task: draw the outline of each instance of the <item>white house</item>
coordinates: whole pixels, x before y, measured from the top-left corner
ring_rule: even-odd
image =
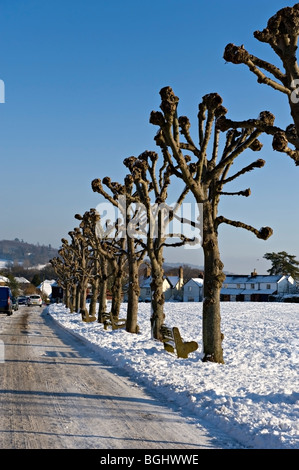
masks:
[[[3,286],[8,284],[9,283],[9,279],[7,277],[0,275],[0,285],[1,285]]]
[[[203,297],[203,279],[201,278],[192,278],[184,284],[183,289],[183,301],[186,302],[198,302],[202,301]]]
[[[30,281],[24,277],[15,277],[15,280],[20,284],[30,284]]]
[[[288,294],[295,293],[296,291],[296,284],[294,280],[291,276],[281,275],[258,275],[255,270],[250,276],[248,275],[226,275],[221,292],[221,301],[268,301],[270,296],[276,295],[281,296]]]
[[[151,283],[152,279],[150,275],[140,281],[140,293],[139,300],[145,302],[150,302],[151,300]],[[172,286],[170,282],[167,277],[164,277],[163,282],[163,290],[165,298],[165,301],[170,300],[170,299],[172,295]]]
[[[56,284],[56,281],[52,279],[53,280],[44,280],[38,287],[39,290],[40,288],[41,293],[47,295],[48,298],[52,292],[52,285]]]
[[[173,300],[178,301],[183,299],[183,282],[184,284],[183,275],[183,269],[184,268],[180,267],[178,276],[164,276],[163,285],[163,290],[165,298],[165,301],[171,301]],[[150,302],[151,298],[151,283],[152,279],[150,273],[150,269],[147,270],[144,276],[140,281],[140,301]]]
[[[183,272],[183,268],[181,267],[180,266],[178,276],[166,276],[171,286],[171,290],[172,290],[171,294],[171,298],[168,300],[181,301],[183,300],[183,287],[184,283]]]

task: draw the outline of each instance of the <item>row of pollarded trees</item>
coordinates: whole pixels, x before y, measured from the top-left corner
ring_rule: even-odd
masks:
[[[258,230],[246,223],[232,220],[217,213],[221,196],[250,196],[250,189],[233,192],[224,190],[226,186],[244,174],[264,165],[264,160],[258,158],[235,173],[231,173],[232,165],[239,156],[248,150],[259,151],[262,147],[258,137],[264,132],[273,135],[273,148],[289,155],[298,164],[299,140],[298,136],[299,124],[298,92],[299,72],[296,55],[299,26],[299,3],[292,8],[283,8],[269,22],[265,31],[255,33],[255,37],[261,41],[269,43],[282,61],[284,71],[248,53],[244,48],[229,44],[225,49],[224,58],[234,63],[244,63],[256,74],[260,83],[264,83],[288,95],[293,123],[285,131],[274,126],[274,115],[267,111],[261,112],[258,118],[240,122],[227,119],[221,97],[216,93],[205,95],[199,105],[197,133],[196,141],[190,131],[191,126],[188,117],[178,115],[178,99],[170,87],[161,88],[161,111],[151,113],[150,122],[159,127],[155,139],[157,145],[161,150],[161,158],[155,152],[145,152],[137,157],[125,158],[124,163],[129,172],[123,184],[111,181],[109,177],[93,180],[92,190],[98,192],[113,204],[117,204],[121,196],[125,198],[126,204],[120,204],[122,218],[111,228],[116,232],[113,241],[102,238],[99,248],[89,257],[95,261],[96,255],[111,257],[124,255],[129,267],[129,293],[127,331],[137,332],[137,307],[139,292],[136,267],[146,252],[150,260],[152,271],[152,326],[154,337],[160,339],[160,327],[164,320],[162,283],[163,275],[163,248],[168,243],[163,228],[165,218],[162,211],[155,212],[151,208],[165,204],[168,211],[167,223],[176,217],[175,210],[169,211],[167,207],[167,196],[171,179],[183,182],[183,188],[177,195],[175,209],[181,205],[189,191],[202,209],[202,225],[200,229],[204,258],[203,346],[204,360],[221,363],[223,359],[220,306],[220,290],[225,277],[218,244],[218,229],[223,223],[248,230],[261,239],[266,240],[272,233],[272,228],[264,227]],[[92,210],[80,217],[82,233],[93,229],[93,217],[101,217]],[[133,221],[135,232],[145,235],[143,240],[127,232]],[[83,280],[86,267],[77,267],[76,276]],[[75,248],[65,243],[66,256],[71,256]],[[135,204],[143,204],[144,211],[134,222],[139,211]],[[147,228],[155,218],[155,234]],[[176,245],[187,243],[186,237],[182,236]],[[93,276],[102,279],[94,267]],[[65,261],[56,261],[61,268]],[[68,273],[67,278],[71,278],[74,273]],[[295,150],[289,149],[289,144],[294,146]],[[103,185],[110,189],[108,194]],[[78,262],[76,255],[72,262]],[[198,221],[188,221],[194,225]],[[118,268],[123,264],[118,260]],[[82,302],[81,309],[86,308]]]
[[[83,318],[96,317],[98,307],[98,319],[102,322],[102,314],[106,312],[106,298],[109,278],[110,282],[109,287],[113,293],[112,304],[112,311],[115,317],[118,317],[122,291],[122,282],[124,274],[124,254],[122,250],[122,244],[110,238],[111,227],[105,230],[99,225],[100,215],[92,208],[90,211],[85,212],[83,216],[77,213],[74,217],[80,221],[79,227],[69,232],[70,242],[66,239],[62,238],[62,245],[59,251],[59,257],[52,258],[50,261],[57,275],[59,284],[63,287],[66,306],[73,312],[81,312]],[[86,308],[86,298],[89,286],[91,289],[91,300],[89,309]],[[103,230],[102,237],[99,236],[98,230]]]
[[[119,216],[113,224],[105,226],[101,222],[101,215],[93,209],[81,216],[75,216],[81,221],[80,227],[69,233],[73,239],[71,245],[64,239],[61,253],[65,262],[55,260],[60,266],[70,259],[73,266],[67,270],[66,279],[80,280],[81,294],[80,310],[86,315],[84,294],[88,281],[92,284],[98,279],[101,286],[103,277],[98,272],[103,261],[115,263],[113,270],[114,277],[112,307],[112,313],[116,318],[119,312],[123,267],[127,263],[129,275],[128,290],[127,331],[134,333],[138,331],[137,318],[139,292],[138,267],[146,252],[150,261],[152,277],[152,329],[154,338],[161,339],[160,329],[164,322],[163,267],[163,248],[168,245],[178,246],[191,241],[181,230],[175,236],[179,241],[170,241],[164,227],[177,217],[180,223],[196,225],[198,221],[189,221],[179,216],[178,208],[182,205],[188,192],[192,194],[202,213],[203,223],[199,227],[204,255],[203,345],[206,360],[223,362],[222,339],[220,324],[220,290],[225,277],[218,247],[218,227],[224,223],[249,230],[262,239],[267,239],[273,231],[267,227],[258,230],[250,225],[218,215],[218,206],[221,196],[250,196],[250,189],[231,193],[224,190],[224,186],[244,174],[256,168],[261,168],[265,162],[259,159],[247,165],[241,170],[229,176],[229,171],[236,158],[247,150],[259,151],[261,147],[258,137],[261,132],[255,129],[230,130],[222,133],[217,123],[226,112],[220,96],[214,93],[204,96],[199,108],[198,121],[198,146],[191,137],[189,119],[184,116],[178,117],[178,99],[169,86],[161,90],[161,112],[152,112],[150,121],[160,127],[155,139],[161,150],[161,158],[154,152],[147,151],[136,157],[125,158],[124,165],[129,171],[122,184],[113,181],[108,177],[92,180],[92,188],[117,208]],[[182,190],[178,192],[174,206],[170,210],[167,201],[170,184],[174,179],[176,191],[182,180]],[[224,142],[219,142],[222,134]],[[113,297],[117,297],[114,306]]]
[[[116,320],[119,314],[125,273],[128,272],[128,303],[126,328],[128,332],[134,333],[138,331],[137,315],[140,290],[139,283],[139,269],[146,253],[150,259],[152,275],[152,326],[153,336],[157,339],[161,339],[160,327],[164,321],[163,266],[163,251],[165,246],[179,246],[192,240],[182,233],[171,233],[172,237],[168,236],[166,228],[177,215],[179,209],[188,191],[183,187],[174,207],[168,207],[166,203],[171,176],[170,166],[166,164],[159,165],[158,155],[153,152],[145,152],[137,158],[130,157],[125,163],[131,170],[124,180],[124,184],[113,182],[107,176],[102,181],[98,179],[92,181],[92,189],[101,194],[109,201],[117,216],[114,220],[105,222],[98,211],[92,209],[83,215],[76,214],[75,218],[80,220],[80,225],[70,233],[71,243],[62,238],[62,247],[59,252],[60,257],[52,259],[51,262],[58,275],[59,281],[66,291],[66,305],[74,311],[80,311],[86,317],[95,315],[95,302],[99,303],[98,320],[102,321],[106,303],[105,299],[108,276],[112,279],[110,288],[112,295],[111,313]],[[92,287],[92,297],[89,314],[86,309],[86,291],[89,283]]]

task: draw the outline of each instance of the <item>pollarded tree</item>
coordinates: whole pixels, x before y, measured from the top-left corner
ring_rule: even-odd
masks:
[[[66,307],[69,308],[72,313],[73,311],[71,302],[70,291],[70,271],[66,265],[62,260],[61,258],[55,257],[49,260],[49,261],[53,268],[58,278],[57,281],[58,285],[62,287],[64,292],[64,302]]]
[[[102,299],[99,303],[99,321],[102,321],[102,315],[105,310],[104,300],[107,286],[107,281],[108,277],[112,277],[112,285],[111,289],[112,295],[111,312],[115,319],[118,319],[122,297],[122,285],[124,276],[125,258],[125,239],[119,236],[119,232],[120,228],[117,223],[109,226],[102,230],[100,214],[94,209],[90,209],[90,211],[86,211],[83,216],[76,214],[76,218],[81,220],[80,227],[87,242],[90,248],[89,261],[92,262],[93,270],[90,275],[90,279],[92,283],[98,278],[100,279],[99,291],[101,292]],[[108,264],[110,267],[110,272],[108,275]]]
[[[239,122],[228,121],[228,127],[239,127],[248,128],[253,126],[273,136],[273,149],[287,154],[294,160],[296,165],[299,166],[299,68],[297,60],[297,47],[299,31],[299,2],[292,7],[287,7],[280,10],[272,17],[268,20],[267,27],[262,31],[254,31],[254,37],[261,42],[266,43],[272,48],[282,63],[282,70],[270,63],[251,54],[243,46],[237,46],[231,43],[226,46],[223,57],[228,62],[246,65],[249,69],[257,78],[258,83],[265,84],[280,92],[287,95],[288,101],[293,122],[284,130],[274,126],[274,115],[270,123],[259,119]],[[293,145],[294,149],[290,148],[289,144]]]
[[[104,315],[106,311],[107,290],[108,280],[108,260],[101,250],[101,245],[109,235],[109,230],[105,230],[99,225],[100,219],[99,215],[95,209],[90,209],[90,211],[86,211],[83,216],[76,214],[75,218],[81,221],[80,226],[87,241],[90,248],[90,252],[89,257],[92,267],[90,274],[90,281],[92,288],[92,293],[89,310],[90,316],[96,316],[96,309],[98,304],[98,322],[102,323],[104,320]]]
[[[77,261],[74,255],[74,251],[71,249],[69,244],[67,240],[63,238],[61,241],[62,245],[58,252],[59,256],[54,258],[50,261],[58,277],[58,283],[64,290],[64,300],[66,307],[70,309],[71,313],[77,310],[76,308],[77,302],[77,289],[78,285],[77,270]]]
[[[88,319],[90,315],[86,307],[86,303],[88,284],[89,283],[93,267],[89,249],[88,241],[80,228],[76,227],[75,226],[74,230],[69,232],[72,242],[69,246],[71,251],[73,251],[74,255],[76,259],[76,270],[78,281],[77,293],[78,295],[77,310],[79,310],[81,314],[83,319]]]
[[[96,243],[96,255],[101,255],[104,260],[106,260],[111,269],[112,284],[111,291],[112,295],[111,308],[111,313],[115,319],[118,319],[121,305],[125,263],[126,262],[124,249],[125,245],[125,240],[118,236],[118,228],[117,224],[113,227],[115,230],[114,238],[105,237],[100,239],[97,229],[98,225],[100,222],[100,215],[94,208],[88,213],[86,213],[80,226],[84,226],[87,229],[86,234],[90,240],[93,239]]]
[[[93,191],[102,195],[118,213],[122,221],[121,225],[120,220],[114,221],[118,226],[118,237],[122,242],[122,251],[126,258],[129,272],[128,287],[128,299],[127,310],[126,331],[133,333],[137,333],[139,329],[138,324],[138,305],[140,290],[138,275],[139,269],[146,251],[145,247],[140,244],[138,239],[129,235],[127,229],[134,218],[135,214],[134,206],[137,202],[133,180],[131,175],[126,175],[123,186],[120,183],[111,181],[110,177],[104,177],[103,180],[99,179],[94,179],[91,184]],[[110,194],[104,189],[103,184],[109,189]]]
[[[249,129],[231,130],[226,133],[226,139],[221,148],[219,144],[221,132],[217,124],[218,119],[226,114],[227,110],[222,105],[222,98],[216,93],[205,95],[200,103],[198,117],[199,143],[197,147],[190,134],[190,122],[186,116],[177,117],[178,99],[170,87],[165,87],[160,92],[162,100],[160,107],[162,112],[151,112],[150,122],[160,128],[155,139],[157,144],[161,147],[165,159],[176,176],[182,179],[193,194],[197,203],[202,205],[203,221],[201,233],[204,256],[204,290],[203,313],[203,339],[204,361],[223,363],[223,358],[220,307],[220,292],[225,276],[223,270],[224,266],[220,258],[218,243],[218,231],[220,224],[224,223],[251,231],[259,238],[265,240],[272,234],[272,228],[264,227],[258,230],[251,226],[239,221],[233,221],[217,214],[221,195],[236,195],[248,197],[251,189],[237,192],[223,192],[224,186],[244,174],[254,169],[263,167],[265,162],[260,159],[248,165],[231,176],[228,176],[229,170],[238,156],[248,149],[256,151],[262,149],[258,138],[261,132],[253,127]],[[184,138],[184,142],[181,141],[180,132]],[[208,148],[210,141],[213,148]],[[188,158],[183,154],[188,151]]]
[[[285,275],[291,275],[295,279],[299,279],[299,261],[295,260],[295,255],[289,255],[286,251],[282,251],[277,253],[273,252],[269,253],[266,253],[263,257],[271,262],[272,264],[271,268],[268,271],[270,275],[274,275],[278,274]]]
[[[189,190],[186,185],[176,196],[176,200],[174,207],[170,207],[167,202],[170,183],[173,172],[173,167],[166,158],[159,159],[157,152],[145,151],[137,157],[132,156],[125,159],[124,164],[130,171],[137,189],[137,194],[136,199],[140,205],[143,218],[139,215],[137,219],[141,222],[138,227],[144,235],[144,245],[150,261],[151,269],[151,303],[152,311],[151,318],[152,334],[155,339],[162,340],[161,327],[165,320],[164,307],[165,300],[163,291],[164,273],[163,265],[164,261],[163,253],[165,247],[176,247],[185,245],[187,243],[196,243],[195,239],[191,239],[184,235],[184,231],[180,226],[180,233],[170,233],[169,227],[180,208]],[[173,239],[180,239],[180,241],[173,241]]]

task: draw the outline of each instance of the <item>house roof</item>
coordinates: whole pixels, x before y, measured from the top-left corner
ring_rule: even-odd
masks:
[[[244,289],[242,293],[242,294],[246,295],[255,294],[272,294],[276,292],[278,290],[275,288],[273,289]]]
[[[222,288],[221,291],[221,295],[238,295],[243,294],[241,295],[261,294],[272,294],[276,292],[276,288],[272,289],[257,289],[229,288]]]
[[[179,281],[180,279],[180,277],[178,276],[166,276],[172,287],[175,287]]]
[[[150,288],[151,286],[152,277],[150,276],[146,278],[141,280],[140,283],[140,288]],[[166,280],[169,284],[171,287],[172,285],[167,277],[164,276],[163,281],[165,281]]]
[[[25,284],[30,283],[30,281],[23,277],[16,277],[15,279],[18,283]]]
[[[283,278],[286,276],[280,275],[256,275],[252,276],[246,275],[226,275],[226,277],[224,281],[224,284],[229,283],[234,283],[238,284],[245,283],[274,283],[279,282]]]
[[[196,284],[197,286],[202,287],[203,285],[203,279],[201,278],[192,278],[188,280],[185,284],[186,285],[190,282],[192,282]]]
[[[52,291],[52,285],[53,285],[57,282],[53,279],[51,280],[44,280],[38,287],[42,292],[48,294],[46,295],[50,295]]]
[[[222,288],[221,290],[221,294],[224,295],[238,295],[245,292],[243,288],[237,289],[239,288]]]
[[[145,288],[150,287],[151,279],[152,281],[151,276],[150,276],[146,278],[145,278],[140,281],[140,286],[141,288]]]

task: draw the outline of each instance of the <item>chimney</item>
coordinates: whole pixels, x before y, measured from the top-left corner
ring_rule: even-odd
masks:
[[[253,277],[257,276],[257,273],[255,267],[253,272],[251,272],[251,277]]]
[[[151,273],[151,269],[150,266],[146,266],[144,274],[144,278],[146,279],[146,278],[150,277]]]
[[[179,267],[179,277],[180,281],[183,281],[183,267],[181,267],[183,266]]]

